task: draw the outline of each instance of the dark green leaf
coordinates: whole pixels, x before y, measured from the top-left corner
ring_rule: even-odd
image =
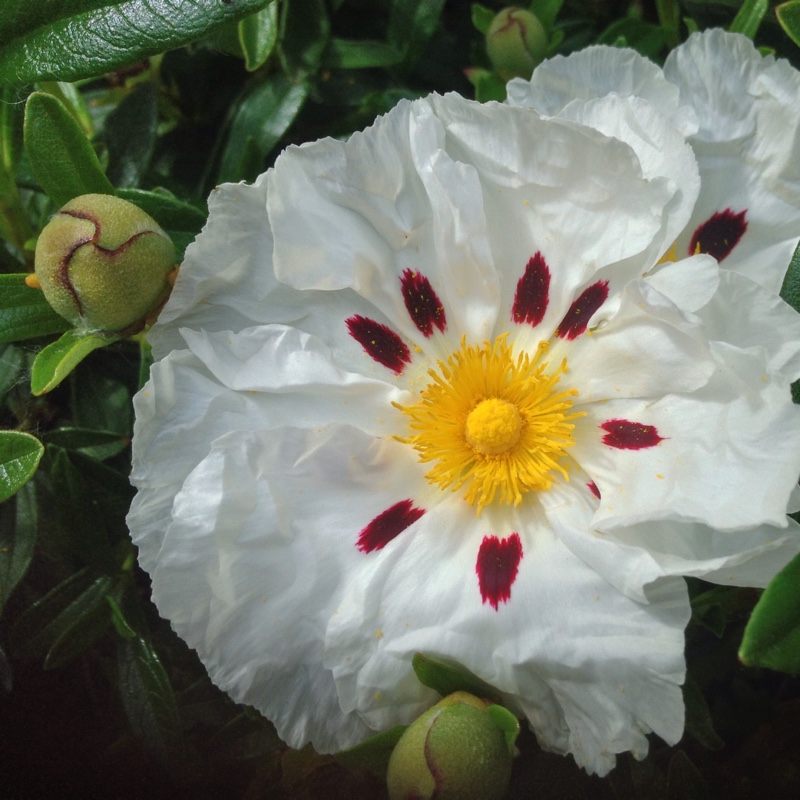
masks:
[[[248,71],[254,71],[262,66],[272,53],[277,42],[278,34],[278,4],[275,0],[271,0],[269,5],[257,13],[247,16],[238,23],[238,36],[240,45],[245,58],[245,66]]]
[[[408,726],[397,726],[378,734],[351,748],[337,753],[336,758],[342,765],[350,769],[359,769],[368,771],[381,781],[385,781],[389,760],[396,745]]]
[[[26,354],[21,348],[11,344],[4,344],[0,346],[0,403],[4,402],[8,394],[22,379],[21,372],[25,367],[27,360]]]
[[[48,79],[72,81],[105,73],[167,50],[179,47],[203,37],[229,22],[238,20],[263,8],[270,0],[183,0],[179,3],[167,3],[162,0],[118,0],[109,5],[55,19],[43,14],[20,35],[0,47],[0,82],[31,82]]]
[[[181,724],[172,686],[157,654],[150,643],[138,636],[132,638],[120,638],[118,642],[118,668],[119,690],[128,720],[133,732],[150,753],[165,763],[183,748]]]
[[[3,647],[0,647],[0,687],[7,693],[11,693],[13,686],[13,671],[7,655]]]
[[[763,667],[794,674],[800,674],[800,594],[797,589],[800,584],[800,555],[797,555],[768,585],[755,607],[745,630],[738,656],[746,666]]]
[[[598,43],[616,46],[624,46],[631,47],[647,57],[655,59],[664,48],[666,41],[666,32],[659,26],[631,17],[627,17],[617,20],[609,25],[598,38]]]
[[[113,194],[115,190],[104,174],[94,151],[77,122],[58,99],[45,93],[35,92],[28,99],[25,112],[24,138],[26,151],[35,176],[45,193],[60,207],[76,196],[89,193]]]
[[[686,710],[685,727],[687,732],[704,747],[710,750],[719,750],[725,745],[714,729],[710,712],[704,696],[697,684],[691,677],[687,677],[683,690],[684,699]]]
[[[670,761],[667,778],[667,800],[709,800],[712,796],[702,774],[698,768],[682,750],[678,750]]]
[[[780,292],[781,298],[796,310],[800,312],[800,244],[798,244],[791,259],[784,278]],[[794,403],[800,404],[800,380],[796,380],[792,385],[791,390]],[[798,6],[800,9],[800,0],[798,0]]]
[[[153,83],[147,82],[139,85],[109,114],[104,125],[102,138],[108,150],[108,177],[115,186],[122,187],[138,186],[148,167],[156,141],[157,115],[157,92]]]
[[[46,22],[56,20],[85,11],[89,11],[106,6],[114,5],[119,0],[4,0],[0,5],[0,44],[4,44],[12,39],[34,30]]]
[[[104,596],[111,590],[113,579],[106,575],[98,576],[86,568],[72,575],[27,609],[16,621],[10,636],[12,651],[20,658],[27,660],[45,658],[45,666],[50,668],[59,666],[86,651],[110,625],[110,610]]]
[[[546,31],[549,31],[553,25],[561,9],[564,4],[564,0],[533,0],[529,7],[542,24]]]
[[[438,26],[445,0],[393,0],[388,27],[388,37],[389,43],[404,54],[403,61],[405,68],[411,68],[416,64]]]
[[[484,699],[495,700],[499,699],[498,692],[492,687],[464,668],[417,652],[413,658],[412,665],[419,681],[424,685],[437,691],[440,695],[445,696],[457,691],[465,691]]]
[[[114,598],[107,594],[106,599],[111,609],[112,622],[117,633],[120,637],[127,639],[135,638],[137,635],[136,631],[130,626],[124,615],[120,606]]]
[[[478,3],[471,4],[471,20],[474,27],[481,33],[485,35],[487,34],[495,15],[494,11]]]
[[[65,449],[78,450],[92,449],[102,445],[115,444],[127,441],[120,434],[112,431],[96,430],[74,427],[63,427],[46,432],[42,437],[44,443],[54,445]]]
[[[119,337],[80,333],[73,329],[63,334],[57,341],[46,347],[36,356],[31,373],[31,390],[34,395],[38,396],[50,391],[60,384],[80,362],[95,350],[117,341]]]
[[[47,302],[41,290],[28,287],[24,281],[29,273],[0,274],[0,343],[10,342],[45,336],[63,332],[70,327],[69,323],[54,311]]]
[[[783,29],[796,45],[800,46],[800,0],[792,0],[776,7],[775,10],[779,23]]]
[[[306,84],[291,83],[284,75],[277,73],[264,82],[253,85],[240,101],[236,109],[223,155],[218,178],[219,182],[236,181],[246,178],[253,179],[263,168],[263,160],[292,123],[307,97],[308,89]]]
[[[355,40],[332,38],[329,43],[323,59],[325,65],[331,68],[352,69],[388,67],[398,63],[402,60],[402,53],[390,45],[383,42],[370,40]]]
[[[44,451],[43,445],[32,435],[16,431],[0,431],[0,502],[5,501],[14,494],[27,483],[36,471]]]
[[[207,219],[207,212],[187,202],[180,200],[166,190],[145,191],[140,189],[129,188],[117,190],[116,195],[138,206],[152,217],[166,230],[173,230],[196,233],[200,231]]]
[[[768,10],[769,5],[768,0],[745,0],[737,14],[729,27],[730,32],[740,33],[752,39],[756,34]]]
[[[187,248],[196,238],[196,233],[181,230],[179,231],[167,229],[166,232],[170,238],[175,248],[176,263],[181,263],[185,256],[185,252]]]
[[[317,72],[330,35],[330,23],[325,0],[283,0],[280,28],[280,54],[285,69],[290,78],[296,82],[304,80]]]
[[[26,573],[33,556],[37,535],[37,513],[35,485],[29,482],[18,491],[13,501],[0,506],[0,615],[13,590]]]

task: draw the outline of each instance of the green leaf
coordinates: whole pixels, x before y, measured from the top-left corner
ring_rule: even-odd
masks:
[[[42,92],[36,92],[30,95],[26,105],[24,131],[25,148],[34,174],[45,193],[60,207],[76,196],[89,193],[113,194],[114,190],[104,173],[93,149],[75,119],[57,98]]]
[[[27,273],[0,274],[0,344],[60,333],[70,328],[69,323],[54,311],[47,302],[41,290],[29,287],[24,283]]]
[[[98,452],[102,453],[101,458],[106,458],[118,452],[129,443],[128,438],[114,431],[98,430],[76,427],[63,427],[44,433],[42,438],[45,444],[52,445],[66,449],[85,451],[91,456]]]
[[[263,161],[293,122],[306,99],[309,87],[302,83],[293,83],[282,74],[276,73],[264,82],[253,85],[240,101],[236,108],[222,157],[218,179],[219,183],[254,178],[263,168]]]
[[[755,607],[745,630],[739,653],[740,660],[747,666],[768,668],[793,674],[800,674],[800,594],[797,589],[800,584],[800,554],[782,569],[767,587]]]
[[[796,45],[800,46],[800,0],[792,0],[776,7],[775,10],[779,23],[783,29]]]
[[[132,637],[120,637],[118,644],[118,671],[119,689],[126,714],[132,731],[151,754],[166,764],[183,746],[182,729],[175,698],[170,681],[158,656],[151,644],[140,636]]]
[[[506,98],[506,82],[495,73],[485,69],[477,68],[470,68],[465,71],[467,78],[475,88],[475,99],[482,103],[492,101],[496,101],[503,102]]]
[[[110,626],[110,610],[104,596],[111,590],[113,579],[106,575],[97,576],[86,567],[68,578],[27,609],[16,621],[11,631],[10,639],[14,654],[24,660],[45,659],[44,668],[58,667],[87,651]]]
[[[402,60],[403,54],[394,47],[384,42],[371,40],[356,40],[332,38],[322,59],[327,67],[346,69],[379,68],[393,66]]]
[[[430,39],[438,27],[445,0],[395,0],[392,4],[387,33],[389,43],[404,54],[403,65],[406,69],[410,69],[417,63]]]
[[[149,191],[133,188],[117,189],[116,195],[136,205],[151,216],[166,230],[173,230],[190,232],[195,235],[202,229],[207,219],[207,211],[177,198],[169,192],[162,189]]]
[[[32,435],[16,431],[0,431],[0,502],[7,500],[23,487],[36,471],[44,451],[43,445]]]
[[[136,631],[132,628],[126,619],[119,604],[112,596],[106,595],[106,599],[111,609],[111,615],[112,622],[117,633],[121,637],[127,639],[135,638],[137,635]]]
[[[33,364],[31,375],[31,389],[33,394],[38,396],[50,391],[60,384],[80,362],[95,350],[117,341],[120,337],[81,333],[70,329],[56,341],[39,352]]]
[[[278,3],[272,0],[269,4],[259,12],[247,16],[238,23],[238,36],[240,45],[245,58],[245,66],[248,71],[254,71],[264,65],[272,53],[277,42],[278,34]]]
[[[372,737],[351,748],[340,752],[335,755],[336,760],[349,769],[364,770],[369,772],[381,781],[385,781],[390,757],[397,743],[408,726],[396,726]]]
[[[711,714],[704,696],[696,682],[691,677],[687,677],[683,689],[683,693],[685,705],[685,731],[704,747],[710,750],[718,750],[724,748],[724,743],[714,729]]]
[[[158,0],[117,0],[99,8],[95,7],[55,18],[42,7],[32,21],[27,21],[19,34],[0,47],[0,82],[31,82],[49,79],[73,81],[102,74],[128,65],[170,49],[178,48],[212,33],[229,22],[236,21],[265,7],[270,0],[184,0],[168,3]],[[84,1],[75,5],[82,9],[91,4]]]
[[[520,723],[516,716],[503,706],[494,704],[487,707],[487,713],[494,723],[503,733],[509,752],[512,756],[516,756],[518,752],[516,746],[516,742],[520,732]]]
[[[280,27],[280,54],[286,73],[295,82],[302,81],[317,72],[330,35],[330,22],[325,0],[283,0]]]
[[[529,7],[531,12],[534,13],[542,24],[546,31],[550,31],[564,3],[564,0],[533,0]]]
[[[0,5],[0,45],[12,39],[36,29],[46,20],[54,21],[73,14],[112,5],[119,0],[4,0]]]
[[[730,32],[740,33],[752,39],[756,34],[769,7],[768,0],[745,0],[737,14],[729,27]]]
[[[495,16],[494,11],[478,3],[471,4],[471,20],[473,25],[481,34],[486,35]]]
[[[33,556],[37,538],[37,511],[35,483],[28,483],[16,493],[13,501],[0,505],[0,614],[14,589],[26,573]]]
[[[632,17],[624,17],[613,22],[599,35],[597,43],[615,46],[629,46],[648,58],[655,59],[665,46],[666,40],[666,31],[658,25],[654,25]]]
[[[800,242],[796,248],[791,259],[781,287],[780,294],[781,298],[790,305],[797,311],[800,312]],[[794,403],[800,404],[800,380],[796,380],[792,385],[791,390]],[[800,0],[798,0],[798,5],[800,5]]]
[[[499,700],[499,694],[494,688],[463,668],[436,658],[418,653],[412,658],[412,666],[420,682],[424,685],[435,690],[442,696],[446,696],[458,691],[466,691],[480,698],[492,700]]]
[[[138,185],[147,170],[156,142],[157,116],[157,93],[155,85],[151,82],[146,82],[135,87],[107,117],[104,125],[102,137],[108,151],[108,177],[112,184],[119,187],[129,187]]]

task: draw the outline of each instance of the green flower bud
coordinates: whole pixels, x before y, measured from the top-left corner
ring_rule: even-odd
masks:
[[[40,233],[35,252],[35,281],[26,281],[40,286],[47,300],[56,312],[80,329],[101,332],[132,333],[144,327],[146,317],[157,312],[169,294],[175,265],[175,249],[169,237],[153,219],[135,205],[110,195],[90,194],[75,198],[62,207]]]
[[[493,20],[486,35],[486,43],[488,55],[497,73],[506,81],[514,77],[530,78],[534,68],[544,59],[548,45],[548,36],[539,19],[532,12],[516,7],[508,7],[499,12]]]
[[[420,716],[403,734],[392,753],[388,766],[387,781],[391,800],[427,800],[434,797],[438,800],[501,800],[507,791],[513,756],[504,733],[486,710],[490,704],[466,692],[457,692],[445,698]]]

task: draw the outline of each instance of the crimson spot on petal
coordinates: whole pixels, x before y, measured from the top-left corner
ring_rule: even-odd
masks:
[[[386,326],[374,320],[359,315],[355,315],[345,320],[351,336],[363,347],[367,354],[377,362],[385,366],[397,374],[401,374],[406,364],[411,362],[411,352],[399,335]]]
[[[505,603],[510,599],[511,588],[516,578],[519,564],[523,554],[520,538],[517,533],[513,533],[503,540],[495,536],[485,536],[479,550],[476,567],[483,604],[488,602],[496,611],[501,602]]]
[[[598,500],[602,498],[599,490],[595,482],[591,481],[591,482],[587,483],[587,486],[591,492]]]
[[[727,257],[737,244],[747,229],[746,210],[737,214],[729,208],[721,212],[717,212],[695,230],[688,249],[689,256],[699,252],[709,254],[719,261]]]
[[[664,438],[659,435],[657,429],[653,426],[621,419],[613,419],[602,423],[599,427],[607,432],[602,441],[606,445],[619,449],[637,450],[657,446]]]
[[[541,253],[537,251],[529,260],[522,276],[517,283],[512,310],[512,321],[518,323],[528,323],[532,326],[538,325],[544,317],[549,302],[550,271]]]
[[[434,326],[442,333],[446,327],[446,318],[444,308],[439,298],[432,287],[428,278],[418,272],[406,268],[401,278],[401,287],[405,305],[413,322],[425,337],[432,336]]]
[[[366,526],[358,534],[357,548],[365,553],[381,549],[423,515],[425,510],[414,507],[410,499],[405,499],[388,508],[377,516]]]
[[[608,297],[608,281],[599,281],[586,288],[571,305],[567,313],[555,331],[557,336],[573,340],[585,331],[591,318]]]

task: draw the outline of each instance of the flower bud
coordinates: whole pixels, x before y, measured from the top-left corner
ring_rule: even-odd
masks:
[[[39,237],[35,253],[35,275],[45,297],[56,312],[80,329],[102,332],[133,333],[143,327],[147,316],[157,311],[166,299],[171,289],[170,273],[175,269],[175,250],[170,238],[152,218],[136,206],[111,195],[87,194],[73,199],[63,206],[44,228]]]
[[[465,692],[457,692],[448,696],[424,713],[403,733],[392,754],[388,765],[387,782],[391,800],[426,800],[434,797],[438,800],[501,800],[507,791],[513,757],[504,733],[486,710],[491,704]]]
[[[509,80],[514,77],[530,78],[534,68],[544,59],[548,45],[548,36],[539,19],[532,12],[516,7],[508,7],[499,12],[493,20],[486,35],[487,51],[493,66],[502,79]]]

